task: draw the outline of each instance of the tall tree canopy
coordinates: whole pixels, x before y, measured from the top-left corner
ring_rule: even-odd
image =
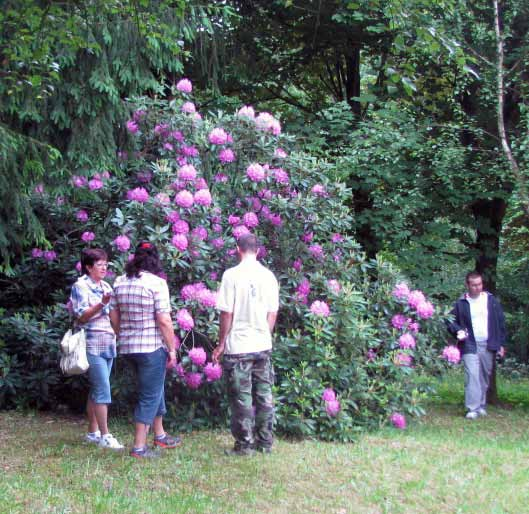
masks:
[[[181,0],[135,1],[97,1],[63,2],[28,0],[6,0],[0,13],[0,60],[2,64],[0,88],[0,249],[5,262],[12,253],[17,252],[28,237],[42,237],[39,222],[28,203],[28,188],[46,174],[47,182],[66,180],[73,171],[82,174],[91,169],[115,166],[117,148],[124,137],[120,127],[126,115],[125,99],[136,95],[161,93],[182,69],[185,41],[191,39],[200,31],[206,32],[212,29],[208,15],[229,14],[230,10],[224,6],[203,7],[198,3]]]

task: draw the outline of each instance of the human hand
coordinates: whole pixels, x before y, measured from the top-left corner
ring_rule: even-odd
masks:
[[[498,354],[500,358],[504,358],[506,351],[505,353],[505,348],[502,346],[501,345],[499,352],[498,350]]]
[[[457,336],[458,341],[462,341],[466,339],[468,334],[467,333],[465,330],[458,330],[456,338]]]
[[[217,364],[221,358],[224,352],[224,345],[219,345],[213,350],[212,355],[212,359],[213,363]]]
[[[110,302],[112,295],[112,293],[107,293],[103,294],[101,302],[102,304],[106,305]]]
[[[172,369],[176,368],[177,363],[176,356],[176,352],[174,351],[172,351],[168,353],[166,368],[168,369]]]

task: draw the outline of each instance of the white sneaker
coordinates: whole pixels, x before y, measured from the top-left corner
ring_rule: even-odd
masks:
[[[487,410],[486,412],[485,408],[481,407],[477,410],[478,415],[481,416],[487,416]]]
[[[100,442],[101,437],[101,433],[100,430],[98,430],[92,433],[87,433],[84,438],[87,442],[96,444]]]
[[[109,433],[102,436],[98,444],[100,448],[106,448],[116,450],[123,450],[124,446],[120,443],[118,441],[112,434]]]
[[[470,411],[466,414],[465,418],[468,419],[477,419],[479,415],[477,411]]]

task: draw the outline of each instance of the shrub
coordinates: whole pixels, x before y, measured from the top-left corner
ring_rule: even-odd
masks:
[[[181,346],[179,368],[170,371],[167,391],[170,421],[181,427],[211,426],[225,421],[227,410],[223,386],[209,362],[218,331],[215,295],[223,271],[236,263],[235,242],[242,233],[254,232],[262,242],[258,257],[276,274],[281,284],[281,306],[275,340],[274,363],[276,371],[277,429],[287,435],[349,440],[360,430],[386,423],[393,412],[422,415],[421,401],[427,392],[413,382],[415,371],[439,372],[443,366],[439,350],[444,329],[437,322],[445,314],[434,308],[421,293],[402,286],[396,294],[397,272],[384,261],[366,261],[356,242],[347,235],[351,227],[350,192],[333,174],[326,161],[296,151],[295,138],[281,132],[280,122],[267,112],[256,115],[249,106],[232,115],[221,113],[200,117],[186,92],[175,92],[176,98],[170,101],[138,100],[131,118],[124,125],[129,144],[119,155],[119,165],[114,171],[78,172],[69,183],[37,188],[32,199],[46,220],[50,247],[33,249],[18,270],[23,283],[38,274],[48,297],[65,302],[83,246],[106,247],[112,253],[110,280],[120,273],[139,239],[148,239],[159,247],[172,297],[172,305]],[[50,317],[39,320],[50,332],[50,338],[42,340],[54,356],[62,326]],[[130,396],[129,386],[114,389],[118,403]],[[335,400],[321,399],[325,387],[335,390]],[[36,403],[39,393],[34,389],[27,394]],[[198,357],[197,347],[204,349],[206,361]],[[18,323],[18,313],[7,324]]]

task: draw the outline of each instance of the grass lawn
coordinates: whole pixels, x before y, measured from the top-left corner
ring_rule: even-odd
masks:
[[[136,461],[126,454],[104,451],[81,441],[86,427],[83,419],[45,414],[0,413],[0,512],[5,513],[222,513],[453,513],[529,513],[529,383],[498,380],[501,399],[512,404],[509,408],[490,408],[488,417],[473,421],[463,419],[461,375],[457,373],[443,382],[425,417],[410,422],[406,432],[390,428],[362,436],[356,444],[333,444],[314,441],[291,442],[278,440],[273,455],[231,459],[222,454],[232,443],[228,432],[200,432],[186,435],[182,448],[167,451],[156,461]],[[111,429],[122,440],[130,445],[133,427],[115,423]]]

